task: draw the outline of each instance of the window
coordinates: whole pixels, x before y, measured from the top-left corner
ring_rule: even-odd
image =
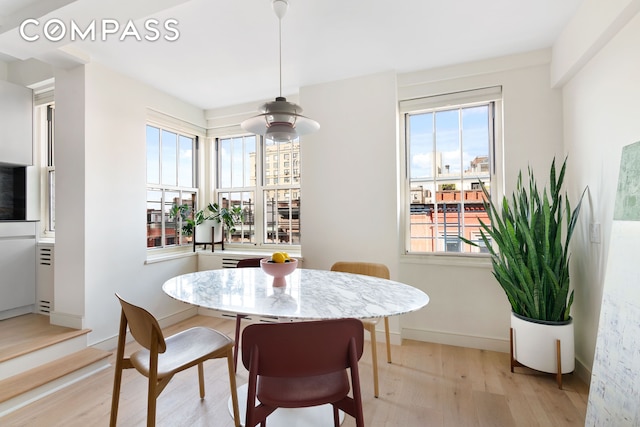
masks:
[[[46,191],[46,232],[54,233],[55,229],[55,173],[54,150],[54,122],[55,111],[53,103],[46,106],[46,188],[45,193]]]
[[[40,217],[43,219],[40,221],[41,231],[43,236],[52,237],[55,235],[55,143],[54,139],[55,121],[55,115],[54,92],[52,87],[47,87],[34,93],[34,136],[36,155],[34,158],[39,167],[40,193]]]
[[[243,221],[229,237],[229,243],[245,245],[300,245],[300,186],[299,163],[299,141],[277,143],[252,135],[221,137],[216,140],[217,168],[218,175],[215,198],[221,207],[239,207],[243,213]],[[294,167],[292,175],[290,166]]]
[[[193,208],[197,206],[196,159],[197,137],[178,133],[158,126],[146,125],[147,165],[147,248],[159,248],[184,245],[191,243],[191,236],[189,232],[184,232],[187,219],[193,219]],[[184,210],[178,208],[187,206]]]
[[[486,248],[468,245],[461,240],[460,235],[480,244],[479,221],[490,222],[483,206],[484,195],[480,183],[490,190],[495,167],[496,137],[501,105],[499,87],[480,90],[401,102],[405,141],[404,148],[406,157],[405,216],[405,249],[407,253],[455,253],[486,252]]]

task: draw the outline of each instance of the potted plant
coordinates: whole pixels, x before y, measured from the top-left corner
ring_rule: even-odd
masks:
[[[181,205],[174,203],[169,213],[169,220],[175,220],[180,217],[182,224],[182,236],[191,236],[196,223],[194,219],[189,218],[189,214],[191,209],[187,204],[181,204]]]
[[[235,225],[243,221],[244,215],[240,206],[234,206],[230,208],[221,207],[216,203],[211,203],[204,209],[199,210],[194,213],[193,218],[189,218],[190,208],[187,204],[178,205],[174,204],[169,212],[169,216],[172,220],[179,217],[182,221],[182,235],[187,236],[192,236],[195,230],[199,242],[223,242],[222,230],[224,228],[227,234],[227,241],[229,241],[230,233],[235,232]],[[212,237],[212,226],[215,233]],[[225,227],[220,227],[221,223]]]
[[[215,221],[220,224],[223,224],[227,235],[227,241],[230,241],[230,233],[236,232],[235,226],[243,221],[244,214],[240,206],[233,206],[229,208],[223,207],[216,203],[211,203],[207,206],[207,210],[211,213],[206,218],[206,219]]]
[[[561,387],[561,374],[574,371],[575,363],[572,318],[569,313],[573,300],[573,291],[570,287],[568,247],[578,218],[585,189],[573,211],[567,197],[561,193],[566,167],[566,157],[560,172],[556,175],[555,158],[551,164],[548,194],[546,187],[539,191],[532,169],[528,168],[529,178],[528,186],[523,185],[521,171],[518,176],[517,186],[510,200],[505,196],[500,203],[492,202],[486,187],[481,183],[485,198],[484,204],[490,223],[480,222],[480,236],[491,256],[493,274],[504,291],[511,305],[511,336],[512,368],[520,364],[543,372],[556,373]],[[468,244],[479,246],[476,242],[461,238]]]

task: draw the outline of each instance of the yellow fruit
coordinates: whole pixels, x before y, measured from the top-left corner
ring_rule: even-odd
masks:
[[[282,253],[285,257],[286,260],[290,260],[290,256],[287,254],[289,253],[283,252]]]
[[[287,258],[285,254],[280,252],[276,252],[272,254],[272,260],[276,263],[283,263],[285,262]]]

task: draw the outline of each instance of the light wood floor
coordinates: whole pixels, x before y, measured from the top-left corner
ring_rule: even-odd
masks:
[[[470,426],[584,426],[589,388],[574,375],[564,375],[564,390],[557,389],[554,376],[518,368],[514,374],[509,371],[509,354],[405,340],[402,346],[392,346],[393,364],[380,363],[380,398],[373,397],[370,351],[367,345],[360,365],[366,426],[449,426],[453,427]],[[108,369],[57,392],[0,419],[1,426],[55,427],[108,426],[114,369]],[[193,369],[177,374],[158,399],[157,426],[233,426],[227,410],[228,380],[224,359],[205,363],[206,397],[202,401],[198,395],[197,369]],[[132,369],[124,372],[118,426],[144,426],[146,418],[146,379]],[[210,326],[233,336],[234,322],[200,315],[165,330],[168,335],[197,324]],[[247,371],[238,367],[238,386],[247,382]],[[356,425],[348,415],[343,426],[350,427]],[[378,351],[384,361],[385,350],[382,342]],[[127,353],[137,348],[136,344],[130,344]]]

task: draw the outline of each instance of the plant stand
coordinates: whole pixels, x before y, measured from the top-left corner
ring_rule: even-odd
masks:
[[[222,232],[221,233],[222,237],[220,241],[215,241],[215,226],[211,226],[210,235],[208,232],[208,225],[206,224],[204,225],[198,225],[194,228],[193,237],[193,252],[197,251],[196,250],[196,245],[204,245],[204,249],[206,250],[206,245],[211,243],[211,251],[214,252],[215,244],[221,244],[222,251],[224,248],[224,226],[220,225]],[[195,231],[199,228],[203,230],[207,230],[208,240],[204,241],[198,240],[198,234],[200,234]]]
[[[556,342],[556,348],[557,366],[556,379],[559,389],[563,390],[562,389],[562,373],[561,340],[557,339]],[[514,373],[514,368],[517,367],[528,367],[515,359],[514,354],[513,328],[510,328],[510,364],[511,372]]]

